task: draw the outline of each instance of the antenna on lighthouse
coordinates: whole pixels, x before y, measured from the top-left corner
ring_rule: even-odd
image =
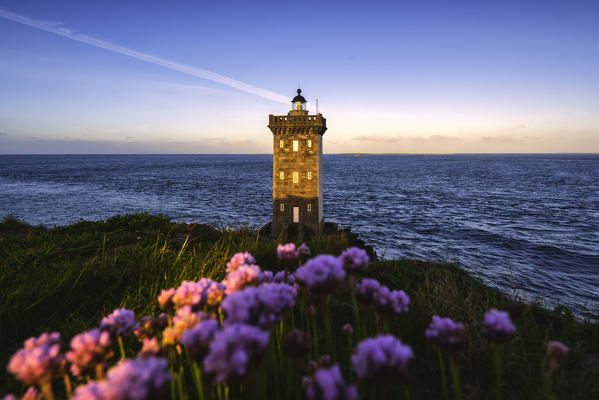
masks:
[[[316,99],[316,114],[319,114],[318,99]]]

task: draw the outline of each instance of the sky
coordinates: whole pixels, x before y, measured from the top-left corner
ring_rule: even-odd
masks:
[[[107,1],[99,2],[0,1],[0,154],[151,153],[272,153],[272,135],[267,126],[269,114],[286,115],[299,85],[308,101],[308,108],[313,114],[316,100],[328,124],[323,143],[325,153],[530,153],[599,152],[599,2],[553,1],[450,2],[254,1]]]

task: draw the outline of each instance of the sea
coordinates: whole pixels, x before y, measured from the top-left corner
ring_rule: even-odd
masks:
[[[595,320],[599,317],[599,155],[545,154],[492,155],[340,155],[323,155],[323,194],[325,220],[350,228],[375,249],[381,259],[407,258],[457,263],[485,283],[514,296],[552,308],[558,305],[566,306],[580,317]],[[261,226],[270,221],[272,210],[272,155],[1,155],[0,160],[0,217],[14,216],[29,223],[50,226],[65,225],[81,220],[103,220],[115,215],[139,212],[159,213],[181,222],[211,224],[218,227]]]

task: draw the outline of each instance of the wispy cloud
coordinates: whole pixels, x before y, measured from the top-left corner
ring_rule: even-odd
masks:
[[[463,140],[462,138],[454,136],[440,135],[432,135],[428,137],[418,136],[414,136],[409,138],[410,141],[416,143],[444,143],[459,142]]]
[[[368,135],[364,136],[357,136],[353,138],[354,140],[367,142],[386,143],[396,143],[401,141],[403,137],[399,136],[387,136],[371,135]]]
[[[5,10],[0,9],[0,17],[25,25],[49,32],[96,47],[135,58],[147,62],[190,75],[215,82],[249,93],[271,100],[281,102],[286,104],[290,101],[286,96],[258,87],[240,81],[223,75],[199,68],[138,51],[106,41],[94,38],[84,34],[78,33],[64,26],[61,22],[51,21],[43,21],[34,19]]]
[[[0,136],[6,136],[9,135],[5,132],[0,132]]]
[[[453,136],[441,135],[433,135],[429,137],[429,141],[434,142],[446,143],[451,142],[457,142],[462,141],[462,139],[458,137]]]
[[[486,142],[493,142],[510,143],[514,143],[523,142],[524,140],[520,138],[518,138],[511,136],[501,135],[497,135],[499,136],[489,136],[483,137],[482,136],[481,141]]]

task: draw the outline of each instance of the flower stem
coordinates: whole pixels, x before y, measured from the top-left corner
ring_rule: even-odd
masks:
[[[98,363],[95,367],[96,380],[100,380],[104,378],[103,370],[103,366],[102,363]]]
[[[121,360],[125,359],[125,351],[122,338],[121,336],[117,336],[118,343],[121,357]]]
[[[442,382],[443,398],[446,400],[448,399],[447,382],[446,372],[444,363],[441,349],[439,348],[437,351],[438,354],[439,366],[440,364]]]
[[[67,372],[63,376],[64,386],[65,384],[65,390],[68,398],[71,397],[72,391],[72,386],[70,378]]]
[[[356,336],[358,340],[362,339],[362,336],[361,329],[359,308],[356,300],[355,291],[354,278],[352,275],[350,278],[350,282],[351,298],[354,315],[354,319],[355,323],[354,324],[356,332]]]
[[[456,400],[461,400],[461,385],[459,373],[459,369],[456,362],[455,358],[455,354],[449,356],[450,371],[452,376],[454,396]]]
[[[332,336],[330,320],[328,313],[328,309],[329,297],[328,295],[324,295],[321,300],[322,302],[322,313],[323,321],[325,329],[325,340],[328,352],[332,357],[334,357],[332,345]]]
[[[178,391],[179,399],[183,400],[186,399],[185,393],[183,387],[184,386],[183,381],[183,371],[182,367],[179,371],[179,373],[177,375],[177,387]]]
[[[47,381],[42,384],[42,393],[43,393],[46,400],[54,400],[54,396],[53,394],[51,381]]]
[[[205,396],[204,389],[202,381],[202,376],[201,371],[196,361],[191,362],[193,374],[195,384],[198,391],[198,395],[200,399],[201,400],[205,400]]]
[[[494,345],[494,360],[496,376],[496,386],[495,390],[496,394],[496,398],[497,400],[501,400],[502,396],[501,389],[502,384],[501,367],[501,360],[499,348],[499,345]]]

